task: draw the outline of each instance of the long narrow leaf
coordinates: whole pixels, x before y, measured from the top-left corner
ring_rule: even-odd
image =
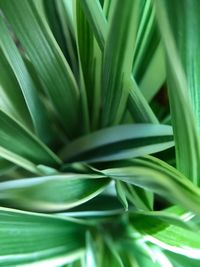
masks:
[[[148,123],[151,122],[156,123],[158,122],[155,116],[147,102],[141,92],[140,92],[138,87],[133,77],[129,79],[129,81],[124,85],[125,87],[124,91],[125,90],[129,89],[128,106],[128,107],[134,119],[138,122],[144,122]],[[104,51],[105,45],[106,40],[108,32],[108,23],[102,9],[99,4],[98,1],[94,0],[95,1],[87,0],[82,0],[79,2],[81,2],[83,9],[87,17],[91,27],[92,28],[99,45],[102,51]],[[114,5],[114,2],[111,3]]]
[[[2,17],[0,15],[0,32],[1,38],[0,45],[4,53],[14,72],[19,84],[26,103],[28,109],[30,113],[36,133],[45,141],[48,132],[50,131],[46,114],[44,109],[38,96],[37,91],[31,78],[22,59],[18,50],[10,36],[9,30],[7,29]]]
[[[35,264],[35,266],[50,266],[54,267],[62,265],[77,258],[80,258],[83,252],[84,236],[83,226],[77,224],[69,221],[55,218],[54,217],[24,212],[16,210],[1,208],[0,211],[0,219],[1,223],[0,232],[0,262],[1,266],[25,266]]]
[[[172,33],[176,30],[176,27],[180,27],[180,34],[181,38],[185,38],[187,35],[187,30],[191,31],[192,36],[198,36],[198,30],[196,33],[192,25],[187,24],[182,24],[181,20],[192,23],[199,18],[197,1],[191,5],[190,1],[184,1],[184,4],[182,5],[176,1],[171,14],[173,22],[170,22],[168,9],[172,1],[156,1],[157,5],[158,17],[161,26],[161,31],[166,51],[168,62],[168,71],[167,75],[168,83],[172,123],[174,130],[176,152],[177,168],[196,184],[199,184],[199,172],[200,150],[199,134],[194,114],[198,111],[197,109],[194,113],[193,107],[195,107],[194,102],[199,101],[196,97],[198,82],[194,84],[197,78],[193,78],[192,85],[195,86],[190,89],[193,91],[192,98],[189,92],[189,87],[191,87],[191,81],[187,84],[187,77],[184,72],[183,66],[179,57],[175,39]],[[191,51],[195,51],[195,48],[188,47],[188,42],[187,44],[187,48],[182,50],[181,54],[183,51],[186,59],[196,58],[190,55]],[[198,75],[198,68],[194,69],[194,65],[191,65],[192,77]],[[190,40],[194,45],[198,43],[196,39]],[[175,26],[178,16],[180,25]],[[184,15],[185,17],[181,19],[178,14]],[[185,16],[184,12],[188,12],[189,16]],[[186,63],[188,69],[191,63]],[[190,13],[192,6],[193,13]],[[172,24],[172,31],[170,25]],[[178,9],[181,8],[182,12]]]
[[[28,160],[36,164],[42,164],[51,166],[58,166],[61,161],[52,151],[41,142],[25,128],[19,123],[2,111],[0,109],[0,146],[5,149],[27,159]]]
[[[171,128],[168,126],[163,125],[143,124],[137,124],[133,125],[125,125],[115,126],[97,131],[91,134],[82,137],[69,144],[62,152],[62,157],[67,161],[82,161],[97,162],[102,161],[117,160],[127,158],[135,157],[163,150],[169,147],[173,146],[173,140]]]
[[[51,99],[63,125],[69,135],[71,135],[75,132],[78,116],[78,91],[76,83],[72,73],[53,36],[43,22],[38,13],[32,1],[25,0],[16,1],[0,1],[0,7],[9,21],[12,27],[33,64],[45,86],[47,92]]]
[[[144,237],[148,241],[153,243],[175,253],[181,254],[189,257],[196,258],[200,258],[199,254],[200,250],[200,243],[199,239],[198,234],[190,230],[181,228],[181,227],[165,222],[163,222],[159,219],[155,217],[142,216],[132,216],[132,223],[133,227],[137,229]]]
[[[24,179],[20,179],[12,181],[8,181],[0,183],[0,201],[1,205],[9,206],[12,205],[12,207],[26,209],[26,210],[43,211],[58,211],[71,208],[81,204],[89,200],[97,195],[102,192],[105,187],[108,183],[109,179],[98,180],[103,177],[98,175],[70,174],[59,174],[57,175],[47,176],[35,178]]]
[[[199,202],[200,196],[200,190],[195,186],[183,175],[174,168],[164,162],[153,157],[148,156],[144,158],[138,159],[134,159],[130,161],[130,165],[125,167],[108,169],[100,172],[111,178],[121,180],[130,183],[154,192],[166,198],[171,202],[178,204],[189,210],[193,211],[198,214],[200,214]]]
[[[30,115],[25,102],[23,96],[20,91],[21,91],[13,72],[1,48],[0,49],[0,74],[1,72],[0,79],[0,108],[11,116],[15,118],[17,120],[23,123],[24,126],[32,130],[33,130],[33,126]]]

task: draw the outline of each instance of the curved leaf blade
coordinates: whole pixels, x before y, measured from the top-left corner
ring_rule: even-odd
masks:
[[[185,175],[195,183],[199,185],[199,172],[200,150],[199,134],[197,125],[198,121],[195,117],[194,102],[198,102],[198,98],[194,97],[194,91],[197,95],[196,85],[192,84],[193,86],[190,90],[194,90],[192,98],[190,94],[189,87],[191,84],[187,82],[188,77],[185,74],[181,58],[178,52],[177,47],[176,38],[174,34],[178,27],[180,34],[180,39],[187,37],[187,31],[196,38],[191,40],[196,46],[198,33],[194,34],[197,28],[193,29],[192,24],[193,26],[194,20],[199,20],[198,7],[199,7],[196,0],[191,6],[191,1],[185,1],[180,4],[177,0],[173,5],[173,12],[170,12],[171,8],[170,7],[171,1],[156,1],[157,13],[163,40],[165,47],[167,58],[167,71],[168,89],[170,102],[171,118],[174,131],[176,154],[177,168]],[[185,59],[191,59],[196,57],[191,57],[190,53],[195,53],[195,49],[187,46],[191,41],[190,39],[186,44],[186,49],[181,50],[180,53],[185,53]],[[188,63],[186,68],[192,68],[192,77],[198,74],[198,68],[194,69],[192,63]],[[193,13],[190,13],[191,9],[192,6]],[[178,17],[178,24],[175,26]],[[189,15],[185,17],[185,12]],[[192,83],[196,80],[195,78]]]
[[[84,239],[84,227],[73,222],[46,215],[24,212],[12,209],[0,208],[0,219],[1,223],[0,232],[0,262],[1,266],[25,266],[34,264],[38,266],[55,266],[61,265],[80,257],[83,253]]]
[[[1,110],[0,111],[0,147],[1,147],[26,159],[33,163],[38,164],[57,166],[61,163],[61,160],[46,146],[22,125]]]
[[[162,161],[151,156],[147,156],[142,158],[130,160],[130,165],[125,167],[117,168],[113,168],[105,170],[99,172],[111,178],[123,181],[143,188],[154,192],[162,196],[172,202],[180,205],[188,210],[192,211],[199,215],[200,211],[199,204],[200,206],[200,190],[195,186],[182,174],[174,168]]]
[[[171,127],[163,125],[143,124],[135,124],[133,125],[121,125],[103,129],[82,137],[69,144],[62,152],[62,157],[67,161],[80,161],[95,162],[115,160],[134,157],[156,152],[167,148],[173,146],[173,139]]]
[[[49,131],[49,127],[47,117],[43,106],[38,96],[37,91],[33,82],[24,63],[20,54],[10,35],[9,30],[7,29],[2,17],[0,15],[0,34],[1,36],[0,45],[11,67],[20,86],[21,91],[23,95],[25,102],[31,117],[36,132],[41,139],[45,140]]]
[[[0,201],[1,205],[6,206],[11,206],[17,208],[35,211],[40,211],[46,212],[59,211],[75,207],[91,199],[102,192],[108,184],[110,180],[105,178],[101,175],[67,174],[56,174],[58,175],[45,176],[41,177],[24,179],[20,179],[12,181],[8,181],[0,183]]]
[[[57,112],[63,126],[69,135],[72,136],[75,131],[78,118],[78,108],[79,94],[76,82],[68,64],[65,59],[47,26],[45,26],[44,22],[39,15],[33,1],[24,0],[19,0],[18,2],[14,1],[1,1],[0,6],[25,50],[38,73],[45,86],[45,88]]]

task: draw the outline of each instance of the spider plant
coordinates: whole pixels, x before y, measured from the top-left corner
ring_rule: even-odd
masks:
[[[0,0],[0,266],[17,266],[118,267],[191,267],[200,265],[200,170],[199,166],[200,158],[200,106],[199,75],[200,61],[199,44],[200,6],[198,0],[124,0]]]

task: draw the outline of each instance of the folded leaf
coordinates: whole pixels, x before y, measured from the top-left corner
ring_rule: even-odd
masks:
[[[63,210],[71,208],[81,204],[89,200],[99,194],[103,191],[110,180],[105,178],[103,179],[98,179],[104,177],[99,175],[69,174],[55,175],[41,177],[24,179],[20,179],[12,181],[8,181],[0,183],[0,201],[1,205],[7,206],[11,206],[17,208],[35,211],[46,211],[50,212]]]
[[[107,169],[99,172],[111,178],[123,181],[128,183],[133,184],[148,190],[152,191],[157,194],[162,196],[167,199],[171,202],[178,204],[183,207],[200,215],[200,210],[199,206],[200,202],[200,190],[195,186],[183,175],[174,168],[162,161],[151,156],[147,156],[140,159],[136,159],[130,160],[130,165],[125,167]]]

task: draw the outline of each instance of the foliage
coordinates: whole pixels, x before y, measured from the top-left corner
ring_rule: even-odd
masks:
[[[128,0],[122,1],[106,0],[0,0],[0,266],[135,267],[165,267],[200,266],[200,167],[200,150],[199,127],[200,123],[199,66],[200,62],[199,45],[200,6],[198,0]]]

